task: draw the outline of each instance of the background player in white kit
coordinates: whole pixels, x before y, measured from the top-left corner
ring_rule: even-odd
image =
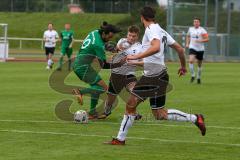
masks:
[[[129,91],[133,88],[137,81],[137,79],[135,75],[136,66],[125,63],[120,67],[112,69],[111,72],[110,80],[109,81],[108,96],[105,102],[105,110],[104,114],[99,116],[100,120],[101,119],[105,118],[110,115],[113,108],[113,105],[116,99],[118,94],[125,88]],[[128,31],[127,36],[126,38],[122,38],[118,41],[117,46],[118,53],[113,57],[112,63],[117,63],[122,60],[126,56],[131,54],[131,55],[140,53],[142,50],[142,46],[140,42],[138,42],[140,31],[139,27],[138,27],[134,25],[128,27]],[[137,114],[137,118],[135,119],[140,119],[141,115]]]
[[[51,69],[53,65],[53,62],[52,57],[54,53],[56,45],[56,41],[57,42],[59,37],[57,32],[53,29],[53,25],[54,24],[50,23],[48,25],[48,30],[45,31],[43,37],[43,39],[45,43],[45,52],[47,61],[47,65],[46,69]]]
[[[133,89],[130,97],[126,105],[126,112],[123,118],[119,132],[117,138],[112,138],[114,139],[106,144],[115,145],[124,145],[126,137],[128,130],[132,125],[134,121],[136,112],[136,108],[140,103],[150,97],[150,103],[154,117],[158,120],[162,119],[180,121],[191,122],[197,126],[200,130],[203,136],[205,134],[206,130],[203,116],[200,114],[191,114],[185,113],[175,109],[164,109],[165,102],[166,96],[166,92],[169,79],[164,61],[164,50],[166,49],[166,45],[168,45],[176,50],[179,56],[181,66],[179,70],[179,75],[184,75],[186,72],[186,66],[184,53],[184,49],[164,30],[155,22],[155,10],[150,7],[144,7],[141,11],[141,20],[144,25],[145,29],[145,33],[142,42],[143,48],[143,52],[138,54],[132,55],[128,55],[127,58],[129,60],[143,59],[144,67],[144,74],[136,84]]]
[[[197,60],[198,66],[197,79],[197,83],[200,84],[201,84],[201,78],[202,64],[205,47],[204,48],[204,43],[208,42],[209,40],[207,31],[202,27],[200,25],[200,19],[198,18],[194,18],[193,23],[194,26],[189,28],[187,35],[186,42],[186,48],[189,48],[189,67],[191,75],[191,79],[190,82],[192,83],[195,79],[194,64],[195,60]]]

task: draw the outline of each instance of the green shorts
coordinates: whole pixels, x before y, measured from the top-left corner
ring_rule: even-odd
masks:
[[[80,59],[76,58],[73,66],[73,69],[75,73],[79,78],[81,80],[91,85],[97,84],[100,80],[102,80],[99,74],[98,75],[99,71],[95,70],[92,66],[91,63],[87,63],[83,64],[85,63]]]
[[[61,50],[61,55],[63,56],[67,55],[68,59],[69,57],[70,59],[73,52],[73,49],[68,47],[62,47]]]

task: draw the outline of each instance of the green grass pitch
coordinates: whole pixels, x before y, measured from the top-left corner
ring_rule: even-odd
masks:
[[[81,160],[85,159],[92,160],[121,160],[144,159],[189,160],[239,160],[240,154],[240,104],[240,91],[239,87],[240,81],[239,63],[208,63],[204,65],[202,85],[193,84],[189,84],[190,76],[188,75],[180,78],[176,75],[178,64],[168,64],[171,83],[173,84],[174,88],[167,96],[167,106],[170,108],[176,108],[186,112],[191,111],[195,113],[201,113],[205,115],[207,127],[207,133],[205,137],[201,136],[199,130],[193,125],[189,123],[161,122],[155,122],[146,121],[136,122],[134,126],[130,129],[126,146],[110,146],[102,144],[103,142],[111,139],[111,135],[116,137],[124,110],[125,103],[121,100],[119,105],[109,119],[100,121],[92,122],[86,125],[82,125],[59,120],[55,115],[54,109],[56,104],[63,99],[69,99],[76,100],[70,95],[66,95],[55,92],[49,86],[48,81],[51,71],[45,71],[45,63],[0,63],[0,160],[24,160],[28,159],[35,160],[39,159],[64,160]],[[147,101],[139,106],[138,110],[145,116],[149,116],[151,112]],[[66,83],[77,85],[81,83],[72,72],[66,80]],[[75,101],[71,108],[72,112],[81,108]],[[84,109],[88,109],[89,97],[84,97],[85,102]],[[105,71],[101,73],[106,81],[108,78],[109,72]]]

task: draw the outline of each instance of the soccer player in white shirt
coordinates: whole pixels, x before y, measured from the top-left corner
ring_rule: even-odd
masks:
[[[205,47],[204,48],[204,43],[208,42],[209,40],[207,31],[202,27],[200,25],[200,19],[198,18],[194,18],[193,23],[194,26],[189,28],[187,35],[186,42],[186,48],[189,48],[189,67],[191,75],[191,79],[190,82],[192,83],[195,79],[194,65],[194,61],[197,60],[198,66],[197,79],[197,83],[200,84],[201,84],[201,78],[202,64]]]
[[[133,88],[132,93],[126,105],[126,111],[122,121],[121,126],[117,138],[112,138],[114,139],[106,144],[115,145],[124,145],[125,143],[126,136],[130,127],[131,127],[134,121],[136,112],[137,105],[146,99],[150,97],[150,104],[152,108],[152,112],[154,116],[157,120],[163,120],[161,119],[180,121],[191,122],[197,126],[200,130],[203,136],[205,134],[206,130],[203,116],[200,114],[191,114],[185,113],[175,109],[168,109],[168,110],[164,108],[165,103],[166,93],[168,82],[169,77],[168,76],[166,67],[164,61],[164,51],[167,45],[176,50],[178,54],[180,61],[181,66],[179,70],[179,76],[186,74],[186,66],[184,53],[184,49],[164,30],[155,22],[155,10],[150,7],[144,7],[141,11],[141,20],[146,30],[142,42],[143,48],[143,52],[135,55],[128,55],[127,58],[129,60],[143,59],[144,69],[144,74]]]
[[[43,36],[43,40],[45,43],[45,52],[47,61],[47,65],[46,69],[51,69],[53,65],[53,62],[52,57],[54,54],[55,49],[56,45],[56,41],[57,42],[59,37],[57,32],[53,29],[53,25],[54,24],[50,23],[48,25],[48,30],[45,31]]]
[[[112,69],[111,72],[110,80],[109,81],[108,96],[105,102],[105,108],[104,114],[103,114],[98,117],[99,119],[103,119],[110,115],[113,108],[114,110],[113,105],[117,97],[124,88],[126,88],[129,92],[133,88],[137,81],[137,79],[135,75],[136,66],[125,63],[120,67]],[[142,50],[142,46],[140,42],[138,42],[138,38],[140,33],[140,31],[139,27],[138,27],[134,25],[128,27],[128,31],[127,36],[126,38],[122,38],[118,41],[117,46],[118,53],[113,57],[112,63],[117,63],[122,59],[128,55],[139,54]],[[137,118],[135,119],[140,119],[141,115],[137,114]],[[128,95],[124,95],[125,97]]]

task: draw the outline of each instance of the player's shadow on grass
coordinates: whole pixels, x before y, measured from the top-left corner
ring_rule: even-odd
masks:
[[[72,71],[68,71],[68,63],[64,63],[61,71],[55,70],[52,73],[49,78],[49,86],[54,90],[59,93],[70,95],[72,95],[72,90],[77,88],[80,89],[84,89],[87,87],[71,85],[65,83],[65,80],[67,77],[71,72]],[[66,121],[73,121],[74,114],[70,111],[70,108],[73,102],[73,100],[69,100],[64,99],[66,100],[62,100],[56,104],[55,109],[55,114],[58,119]],[[158,84],[154,84],[154,80],[153,82],[148,82],[152,85],[150,86],[141,86],[146,89],[141,91],[144,92],[145,97],[153,97],[165,95],[167,93],[173,89],[172,85],[168,83],[168,82],[163,80],[162,82],[158,81],[157,83],[167,84],[167,87],[166,92],[157,92],[155,91],[160,89],[154,86],[159,86]],[[102,90],[99,99],[99,103],[96,109],[97,113],[101,115],[102,114],[104,113],[105,109],[105,101],[107,97],[107,93],[102,93],[103,92]],[[119,97],[126,103],[130,97],[131,93],[125,89],[123,89],[118,96]],[[118,97],[112,107],[112,111],[113,110],[118,106],[119,101]],[[135,72],[143,71],[142,67],[137,67]],[[97,68],[99,69],[96,69],[96,72],[100,72],[101,68]],[[83,96],[91,97],[91,94],[87,94]],[[96,91],[92,89],[91,93],[96,93]],[[140,79],[141,76],[138,76],[137,79]],[[113,86],[115,85],[119,85],[117,84],[113,84]]]

